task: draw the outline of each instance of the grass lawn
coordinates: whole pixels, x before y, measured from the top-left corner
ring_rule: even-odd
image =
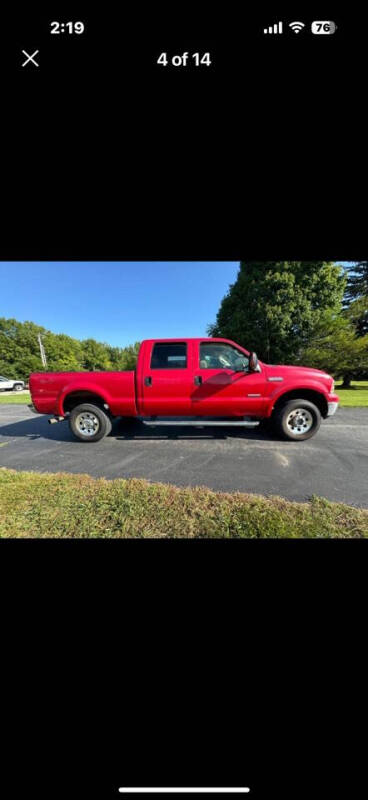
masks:
[[[118,479],[110,481],[81,474],[21,472],[0,468],[0,537],[60,537],[79,538],[93,537],[148,538],[226,538],[309,537],[368,538],[368,511],[314,497],[307,503],[291,502],[281,498],[238,493],[222,493],[203,488],[182,488],[135,479]]]
[[[8,392],[0,392],[0,404],[8,404],[12,403],[19,404],[27,404],[31,403],[31,397],[29,392],[25,393],[19,392],[12,393]]]
[[[340,389],[338,382],[335,387],[335,390],[340,399],[340,403],[341,407],[368,407],[368,381],[352,381],[352,389]]]

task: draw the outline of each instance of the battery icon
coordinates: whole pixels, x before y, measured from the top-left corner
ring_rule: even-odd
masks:
[[[312,34],[319,34],[330,35],[335,33],[337,26],[335,22],[331,21],[313,21],[311,26]]]

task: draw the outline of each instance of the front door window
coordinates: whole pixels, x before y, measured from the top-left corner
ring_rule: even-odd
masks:
[[[247,371],[249,366],[249,358],[241,351],[229,344],[215,343],[200,343],[200,369],[230,369],[235,371],[240,370]]]

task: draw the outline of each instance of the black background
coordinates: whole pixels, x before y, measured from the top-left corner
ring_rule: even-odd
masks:
[[[120,785],[250,785],[253,798],[363,797],[363,742],[358,723],[364,718],[365,542],[348,541],[164,541],[50,541],[1,541],[3,746],[5,796],[114,798]],[[86,20],[86,40],[49,42],[40,14],[3,24],[3,198],[0,257],[4,259],[182,259],[299,258],[352,259],[366,256],[364,206],[359,189],[365,178],[363,109],[366,30],[361,15],[337,19],[332,11],[256,14],[228,3],[219,10],[180,3],[118,10],[107,5],[95,12],[62,14],[62,18]],[[280,18],[294,20],[335,19],[340,27],[334,36],[262,37],[260,30]],[[215,55],[213,69],[175,71],[156,67],[153,57],[162,52],[209,50]],[[44,56],[39,70],[21,70],[17,53],[32,46]],[[57,271],[50,266],[50,280],[57,292]]]

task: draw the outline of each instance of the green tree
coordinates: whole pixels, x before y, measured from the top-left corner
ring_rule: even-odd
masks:
[[[267,362],[284,363],[296,360],[301,350],[307,343],[311,332],[327,312],[336,313],[340,310],[346,282],[346,278],[342,267],[331,262],[315,261],[302,261],[284,262],[241,262],[237,278],[222,301],[215,324],[209,326],[208,331],[211,336],[219,336],[232,339],[247,348],[256,350],[261,359]]]
[[[109,357],[112,365],[111,369],[119,371],[122,370],[131,370],[135,368],[137,360],[138,352],[140,345],[137,341],[134,345],[130,345],[124,348],[114,347],[109,346]]]
[[[346,290],[346,297],[348,301],[350,301],[363,296],[368,299],[368,261],[361,261],[355,262],[348,269],[348,280]]]
[[[137,363],[138,353],[140,346],[140,342],[136,342],[134,345],[130,345],[124,348],[123,354],[123,369],[130,370],[135,369]]]
[[[27,381],[31,372],[43,370],[37,335],[41,333],[47,359],[47,371],[116,370],[135,369],[139,347],[139,343],[122,348],[116,347],[90,339],[81,341],[64,334],[55,334],[32,322],[20,322],[14,319],[0,318],[0,373],[10,378],[19,378]]]
[[[352,378],[361,378],[368,370],[368,335],[357,338],[354,326],[347,316],[341,315],[326,315],[317,322],[307,344],[302,349],[297,360],[299,363],[325,370],[330,373],[336,378],[342,378],[344,388],[349,388]]]
[[[47,357],[47,369],[54,371],[78,371],[83,369],[83,355],[81,342],[71,337],[64,334],[55,334],[50,332],[46,332],[42,339]]]
[[[19,378],[27,381],[29,376],[30,372],[42,369],[42,365],[37,337],[39,333],[43,334],[46,332],[44,328],[28,321],[21,323],[14,319],[10,319],[0,318],[0,374],[10,377]]]
[[[90,337],[89,339],[83,340],[81,344],[82,350],[83,368],[89,371],[99,371],[108,370],[112,368],[109,356],[108,345],[98,342]]]
[[[363,296],[356,299],[349,303],[342,313],[348,319],[349,319],[354,326],[357,337],[368,335],[368,297]]]
[[[355,262],[347,268],[348,279],[346,289],[344,315],[351,320],[355,327],[356,333],[358,337],[365,336],[368,332],[368,261]]]

